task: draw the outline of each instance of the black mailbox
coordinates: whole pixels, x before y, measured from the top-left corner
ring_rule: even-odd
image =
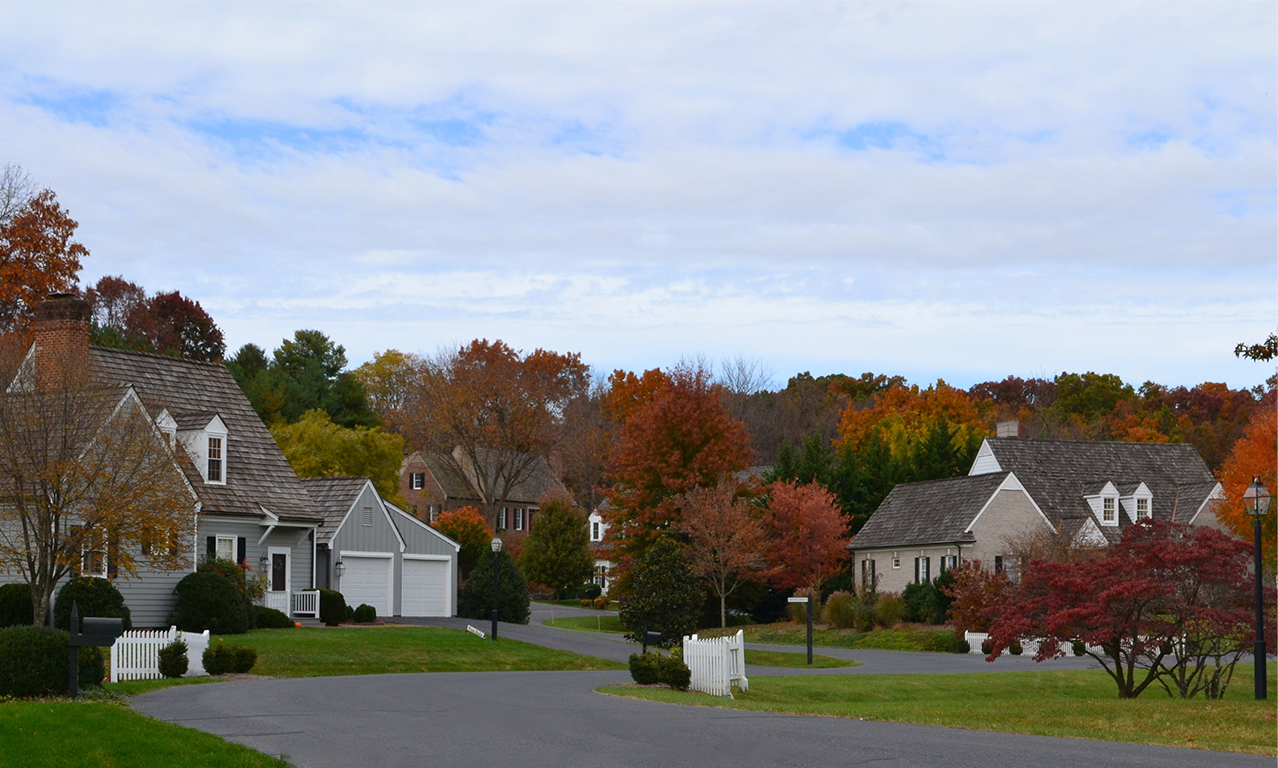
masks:
[[[70,639],[72,647],[103,646],[111,646],[115,640],[123,635],[123,619],[119,618],[87,617],[82,620],[83,629],[81,633],[71,635]]]
[[[653,631],[644,631],[642,638],[642,652],[647,654],[647,647],[649,644],[658,646],[659,647],[662,641],[662,633]]]

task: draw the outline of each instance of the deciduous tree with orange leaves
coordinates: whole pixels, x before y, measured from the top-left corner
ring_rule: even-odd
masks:
[[[965,459],[989,432],[990,407],[939,379],[936,384],[923,389],[916,385],[896,385],[876,397],[872,407],[860,408],[854,404],[848,407],[842,415],[839,428],[840,439],[852,450],[859,450],[876,429],[897,460],[911,460],[929,438],[936,425],[944,422],[950,432],[949,441],[954,452]]]
[[[770,581],[776,589],[815,588],[825,579],[835,574],[846,554],[847,539],[844,535],[844,525],[835,497],[817,484],[799,485],[776,481],[765,488],[768,498],[762,521],[767,538],[767,558],[771,572]]]
[[[1278,423],[1276,419],[1274,391],[1271,390],[1256,409],[1244,435],[1235,445],[1219,474],[1225,498],[1217,507],[1217,517],[1234,535],[1249,542],[1254,542],[1254,521],[1245,508],[1242,496],[1254,478],[1259,478],[1272,494],[1278,493]],[[1271,574],[1276,564],[1274,541],[1278,532],[1278,506],[1271,501],[1270,508],[1261,521],[1263,555]]]
[[[49,294],[74,290],[82,259],[89,256],[89,250],[73,238],[78,225],[57,202],[55,193],[47,189],[36,191],[35,185],[20,167],[8,165],[0,173],[0,330],[8,331],[24,327],[30,322],[33,305]]]
[[[474,507],[468,506],[454,511],[440,513],[432,525],[436,529],[461,545],[458,564],[463,579],[474,567],[482,554],[489,549],[494,532],[485,519],[484,515]]]
[[[736,495],[735,483],[725,482],[714,488],[697,488],[684,495],[681,503],[683,519],[682,529],[689,539],[688,550],[689,563],[695,572],[709,583],[711,590],[720,600],[721,627],[726,627],[726,598],[747,580],[764,570],[766,541],[763,526],[750,512],[748,502]]]

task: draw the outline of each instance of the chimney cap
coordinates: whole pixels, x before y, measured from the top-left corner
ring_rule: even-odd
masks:
[[[66,292],[56,292],[50,294],[33,308],[37,324],[47,322],[69,321],[87,323],[90,317],[91,311],[88,303],[83,297],[76,293]]]
[[[1001,421],[996,423],[996,437],[1002,438],[1015,437],[1019,437],[1019,420],[1010,420],[1008,421]]]

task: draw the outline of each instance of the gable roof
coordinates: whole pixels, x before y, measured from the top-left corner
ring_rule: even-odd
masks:
[[[321,518],[284,456],[229,371],[221,364],[190,361],[164,356],[98,347],[90,348],[91,361],[107,380],[132,387],[149,413],[157,414],[166,409],[180,422],[194,423],[208,414],[206,424],[218,415],[227,428],[226,485],[206,484],[191,462],[180,462],[206,514],[237,515],[261,518],[263,508],[280,519],[313,522]]]
[[[1011,473],[999,472],[972,476],[896,485],[854,538],[848,548],[854,550],[882,547],[903,547],[911,545],[975,541],[967,528]]]
[[[316,534],[316,542],[320,544],[329,544],[368,481],[367,477],[342,477],[300,478],[299,482],[313,501],[323,521]]]
[[[416,452],[405,459],[404,467],[415,457],[423,462],[447,498],[452,499],[480,501],[481,497],[471,480],[460,472],[451,458],[441,453]],[[509,502],[534,504],[545,495],[555,493],[567,495],[566,489],[557,477],[544,457],[537,456],[527,477],[521,482],[514,485],[504,501]]]
[[[1109,481],[1122,493],[1133,491],[1143,482],[1152,494],[1152,514],[1155,519],[1188,523],[1216,489],[1216,479],[1192,445],[1172,443],[1145,443],[987,438],[980,452],[992,455],[1000,471],[1013,471],[1052,522],[1094,516],[1083,495],[1096,492]],[[1120,528],[1130,523],[1125,514],[1119,514]],[[1108,528],[1107,536],[1119,534],[1117,529]],[[973,472],[980,472],[974,463]]]

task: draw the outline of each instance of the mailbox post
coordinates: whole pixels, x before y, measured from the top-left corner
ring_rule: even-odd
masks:
[[[123,619],[119,618],[85,617],[83,621],[83,633],[78,612],[78,602],[73,602],[70,616],[69,659],[69,682],[70,696],[75,699],[79,693],[78,670],[79,649],[83,647],[110,647],[115,640],[123,635]]]

